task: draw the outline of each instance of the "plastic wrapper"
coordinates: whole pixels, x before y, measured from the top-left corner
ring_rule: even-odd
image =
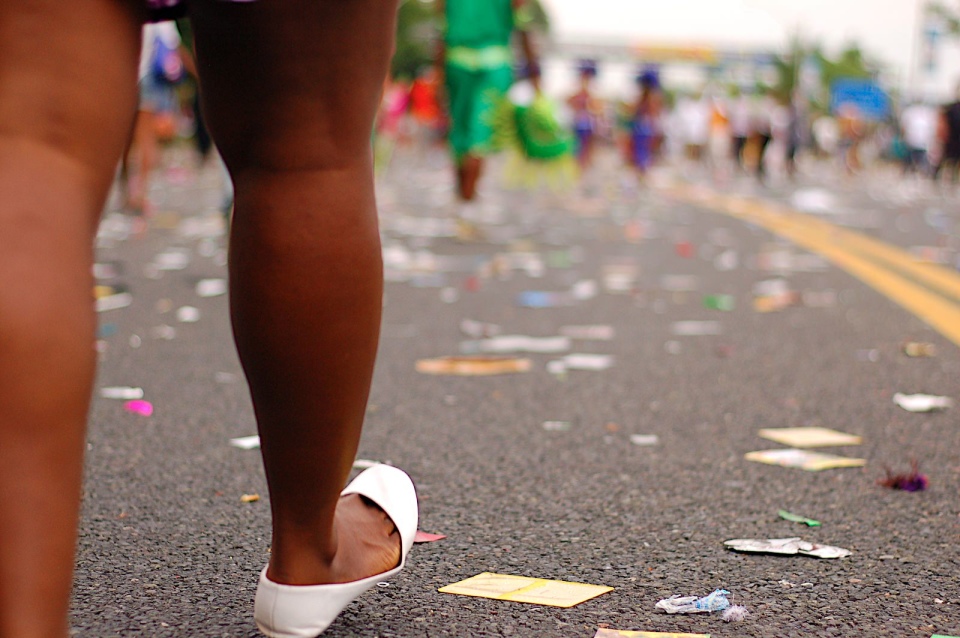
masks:
[[[656,604],[656,608],[664,610],[667,614],[681,614],[708,613],[722,611],[729,607],[730,603],[726,596],[730,591],[719,589],[704,597],[688,596],[675,596],[661,600]]]

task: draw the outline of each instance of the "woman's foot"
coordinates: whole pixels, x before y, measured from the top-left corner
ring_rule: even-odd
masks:
[[[347,494],[339,498],[334,522],[336,547],[331,560],[327,561],[312,552],[288,552],[288,556],[281,556],[282,552],[272,554],[267,576],[273,582],[292,585],[304,585],[352,582],[391,570],[399,565],[401,557],[401,538],[396,526],[384,510],[371,500],[359,494]]]

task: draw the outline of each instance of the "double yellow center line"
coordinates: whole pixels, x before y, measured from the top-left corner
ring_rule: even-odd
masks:
[[[665,190],[671,198],[725,214],[761,227],[825,258],[873,288],[924,321],[960,347],[960,274],[935,264],[923,262],[900,248],[793,210],[779,204],[717,193],[703,187],[686,185]]]

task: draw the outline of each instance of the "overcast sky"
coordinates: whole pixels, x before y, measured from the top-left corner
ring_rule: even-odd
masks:
[[[914,36],[918,29],[918,10],[923,0],[541,0],[550,10],[558,36],[595,36],[606,35],[640,41],[675,43],[685,41],[701,44],[735,44],[782,46],[791,34],[799,32],[807,39],[818,40],[828,47],[837,48],[850,41],[857,41],[868,53],[892,67],[894,77],[906,78],[912,58]]]

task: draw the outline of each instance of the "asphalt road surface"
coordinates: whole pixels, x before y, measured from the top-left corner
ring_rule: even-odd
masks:
[[[447,538],[415,547],[402,575],[351,604],[325,636],[593,636],[598,627],[725,636],[960,636],[960,408],[913,414],[893,404],[895,392],[960,397],[960,353],[948,319],[960,309],[957,290],[958,198],[885,169],[848,179],[826,164],[809,166],[797,182],[760,186],[745,175],[716,183],[704,168],[666,167],[638,184],[608,157],[583,187],[561,192],[504,190],[497,165],[486,176],[484,204],[456,228],[445,161],[440,154],[399,150],[378,182],[388,280],[381,347],[360,458],[393,463],[411,473],[421,497],[421,528]],[[155,410],[151,416],[130,413],[121,401],[95,397],[91,413],[72,623],[74,636],[256,636],[251,612],[258,573],[269,557],[269,501],[257,451],[232,447],[229,439],[256,433],[247,391],[231,341],[226,296],[198,297],[197,281],[226,276],[216,169],[197,169],[178,154],[156,183],[157,213],[144,233],[129,234],[129,220],[109,211],[98,241],[101,283],[130,291],[132,305],[101,313],[102,359],[97,386],[141,386]],[[481,377],[429,375],[414,370],[419,359],[460,354],[463,319],[499,325],[503,334],[547,337],[570,325],[610,325],[612,340],[574,340],[565,353],[517,355],[531,360],[529,372]],[[483,571],[611,586],[614,591],[569,609],[442,594],[437,589]],[[787,447],[758,436],[758,429],[816,425],[862,436],[862,444],[821,450],[866,460],[866,466],[813,472],[747,461],[747,452]],[[850,549],[844,559],[738,554],[723,547],[725,539],[792,537]],[[720,587],[750,612],[744,621],[727,625],[717,614],[671,616],[655,608],[656,601],[677,594],[703,596]],[[906,472],[914,459],[929,479],[928,490],[911,493],[878,486],[886,467]],[[609,369],[560,371],[554,361],[570,353],[613,355]],[[879,256],[856,242],[867,236],[939,264]],[[901,351],[907,340],[933,344],[935,357],[908,357]],[[547,308],[520,307],[524,291],[561,293],[525,297],[566,304]],[[778,518],[780,508],[819,520],[823,526],[809,527]],[[799,247],[770,230],[810,234],[811,246]],[[677,335],[680,321],[715,322],[685,326],[714,334]],[[183,305],[199,310],[198,322],[177,321]],[[655,446],[636,445],[630,435],[657,435]],[[831,225],[814,238],[808,220]],[[831,253],[833,261],[816,256],[811,245]]]

